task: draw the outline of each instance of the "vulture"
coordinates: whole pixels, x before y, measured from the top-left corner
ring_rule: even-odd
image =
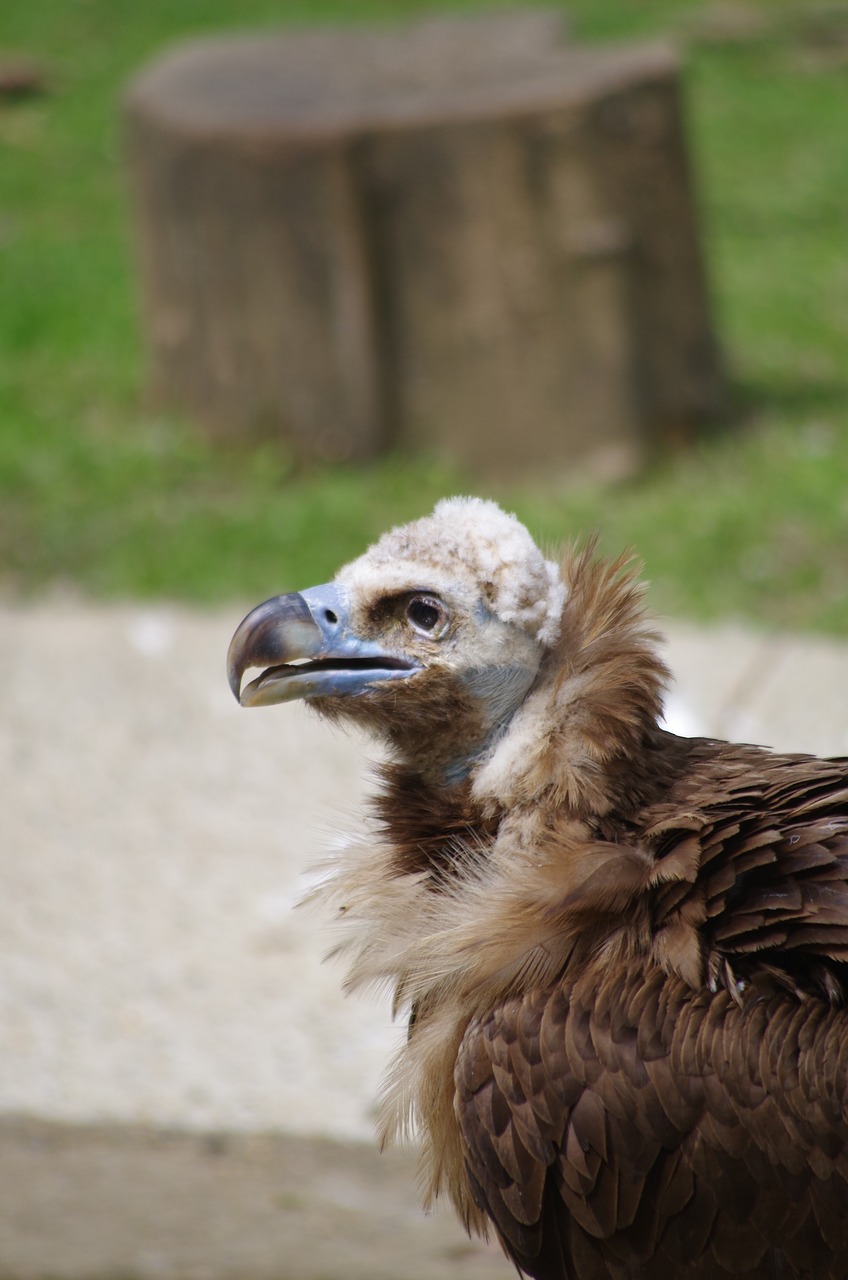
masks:
[[[388,532],[327,584],[272,598],[247,615],[230,643],[228,678],[241,705],[253,707],[304,699],[324,717],[361,724],[389,746],[368,826],[344,851],[317,891],[341,919],[351,987],[387,983],[409,1030],[385,1085],[381,1116],[383,1142],[415,1134],[426,1200],[446,1195],[471,1233],[493,1230],[520,1273],[541,1280],[702,1280],[848,1277],[848,762],[671,734],[661,724],[667,673],[629,554],[607,563],[591,545],[568,549],[559,563],[546,558],[518,519],[481,498],[450,498],[425,517]]]

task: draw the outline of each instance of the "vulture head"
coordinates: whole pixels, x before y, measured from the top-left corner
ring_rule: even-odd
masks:
[[[228,661],[230,685],[243,706],[264,706],[304,698],[329,717],[354,719],[390,741],[398,757],[435,781],[453,782],[463,778],[492,751],[525,699],[559,634],[565,590],[557,565],[545,559],[524,527],[492,502],[473,497],[440,501],[431,515],[387,533],[361,557],[341,569],[333,582],[267,600],[248,614],[233,636]],[[242,687],[243,673],[258,666],[262,673]]]

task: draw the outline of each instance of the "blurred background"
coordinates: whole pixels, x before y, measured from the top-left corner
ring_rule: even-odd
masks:
[[[0,112],[0,589],[12,596],[63,587],[101,598],[168,598],[200,602],[254,599],[298,582],[319,581],[387,526],[423,513],[444,492],[480,489],[479,479],[438,456],[391,456],[371,466],[304,466],[277,443],[248,448],[212,446],[187,421],[146,408],[144,359],[119,100],[130,74],[174,40],[206,33],[294,24],[390,20],[460,7],[400,0],[184,0],[127,7],[104,0],[31,0],[2,8],[0,38],[7,71]],[[668,34],[684,51],[687,131],[716,328],[729,377],[730,399],[723,428],[693,449],[661,458],[647,473],[623,483],[486,484],[486,491],[516,510],[545,542],[597,529],[609,551],[633,544],[646,562],[657,608],[670,615],[701,619],[732,616],[772,625],[844,634],[848,628],[848,259],[845,236],[848,195],[848,11],[844,5],[799,1],[574,0],[566,9],[571,37],[580,43]],[[32,67],[31,87],[21,86],[20,63]]]

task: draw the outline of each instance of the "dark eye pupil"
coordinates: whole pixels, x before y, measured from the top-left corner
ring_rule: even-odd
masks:
[[[417,626],[424,630],[433,630],[440,619],[440,611],[437,606],[425,600],[418,599],[410,602],[407,612],[409,619]]]

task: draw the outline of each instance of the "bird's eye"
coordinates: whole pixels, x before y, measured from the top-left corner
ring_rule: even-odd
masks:
[[[439,635],[444,629],[448,621],[447,612],[439,600],[429,596],[415,596],[407,603],[406,616],[411,625],[418,631],[429,636]]]

